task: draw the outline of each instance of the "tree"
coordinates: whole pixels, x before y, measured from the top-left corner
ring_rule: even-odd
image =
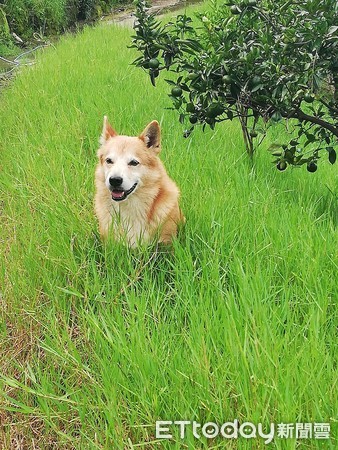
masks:
[[[163,23],[150,14],[145,0],[137,0],[135,32],[131,46],[137,48],[142,55],[134,61],[135,65],[148,71],[153,85],[162,71],[169,71],[176,74],[166,81],[171,85],[170,97],[182,123],[189,120],[190,128],[185,131],[185,136],[189,135],[197,124],[214,128],[218,122],[239,118],[247,151],[250,157],[262,141],[269,127],[276,122],[282,122],[286,126],[288,138],[286,142],[276,144],[271,150],[278,168],[283,171],[288,165],[299,166],[306,164],[309,171],[314,172],[321,154],[326,151],[330,162],[335,163],[338,128],[338,2],[334,0],[279,0],[253,0],[233,1],[221,5],[213,4],[210,11],[198,15],[198,25],[185,15],[178,15],[174,21]]]

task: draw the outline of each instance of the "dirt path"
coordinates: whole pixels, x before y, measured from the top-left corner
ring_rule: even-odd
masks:
[[[192,4],[201,3],[201,0],[154,0],[151,7],[149,8],[149,12],[154,13],[157,15],[162,15],[169,11],[174,11],[179,9],[183,9],[184,7]],[[132,27],[135,20],[135,16],[133,11],[130,10],[126,11],[122,11],[102,20],[108,24],[120,24],[124,26]]]

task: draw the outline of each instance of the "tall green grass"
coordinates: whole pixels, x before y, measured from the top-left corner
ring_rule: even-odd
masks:
[[[106,26],[87,30],[75,37],[64,37],[56,48],[42,52],[34,68],[25,69],[2,96],[0,120],[2,224],[1,304],[2,308],[0,335],[2,344],[1,409],[3,449],[12,448],[17,441],[28,448],[89,449],[161,448],[166,449],[239,448],[243,449],[264,448],[263,440],[195,440],[191,434],[182,442],[176,429],[172,441],[155,442],[155,420],[187,420],[224,422],[236,418],[266,425],[272,422],[330,422],[332,428],[330,441],[276,439],[272,447],[280,449],[337,447],[335,423],[337,419],[336,314],[338,254],[336,169],[323,162],[315,175],[300,169],[279,173],[271,163],[266,142],[251,165],[246,156],[238,123],[224,123],[213,132],[197,130],[185,141],[176,114],[168,109],[167,86],[162,80],[154,90],[145,74],[129,65],[136,55],[126,47],[130,40],[130,30]],[[188,220],[171,251],[149,249],[129,250],[122,245],[101,245],[93,212],[93,175],[100,132],[104,113],[120,133],[136,135],[153,119],[161,120],[163,131],[162,160],[182,191],[181,206]],[[277,127],[270,140],[279,139],[283,130]]]

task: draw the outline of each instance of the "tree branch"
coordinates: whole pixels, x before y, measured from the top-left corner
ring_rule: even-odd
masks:
[[[326,121],[315,116],[312,116],[305,113],[301,110],[300,109],[296,109],[291,112],[287,114],[281,114],[285,117],[290,118],[295,118],[300,120],[304,120],[318,125],[328,130],[334,135],[338,138],[338,128],[332,124]]]
[[[321,99],[318,100],[331,111],[335,113],[338,113],[338,109],[334,107],[329,105],[325,100]]]

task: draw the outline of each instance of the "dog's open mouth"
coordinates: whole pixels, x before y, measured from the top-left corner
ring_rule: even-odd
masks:
[[[114,188],[111,192],[112,199],[115,201],[121,201],[127,198],[129,194],[131,194],[135,189],[137,185],[137,183],[135,183],[130,189],[126,191],[120,188]]]

